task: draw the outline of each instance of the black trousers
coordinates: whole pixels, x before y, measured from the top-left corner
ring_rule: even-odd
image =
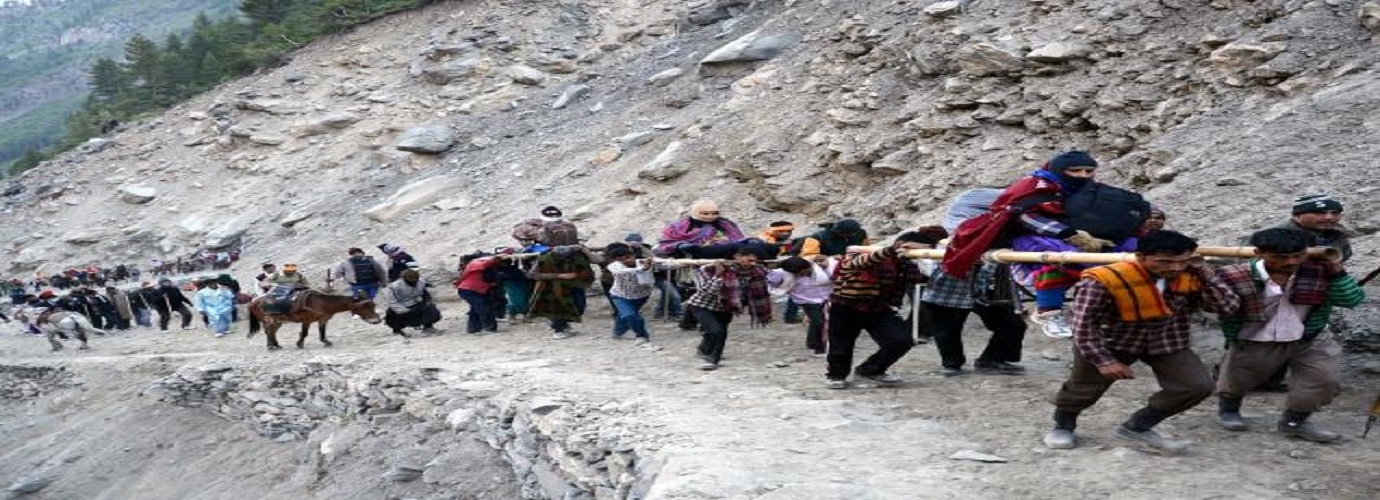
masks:
[[[177,312],[181,317],[181,327],[186,328],[192,324],[192,314],[185,304],[180,304],[170,311],[165,308],[157,309],[160,317],[159,328],[163,331],[167,331],[171,318],[171,312]]]
[[[977,362],[1018,362],[1021,358],[1022,343],[1027,326],[1025,321],[1010,306],[975,304],[972,309],[955,308],[929,303],[921,303],[931,322],[934,342],[940,354],[942,366],[949,368],[960,368],[966,363],[962,335],[963,329],[970,312],[976,314],[992,335],[981,355],[977,358]]]
[[[710,363],[718,364],[722,358],[726,343],[727,335],[727,327],[733,317],[731,313],[715,311],[695,306],[690,306],[689,311],[698,321],[700,330],[702,334],[702,339],[697,351],[701,358]]]
[[[835,304],[829,307],[828,322],[828,350],[827,359],[828,369],[826,375],[829,379],[846,379],[851,371],[860,376],[884,375],[887,370],[913,347],[914,343],[904,321],[892,311],[878,312],[861,312],[846,306]],[[862,331],[867,331],[880,348],[853,370],[852,363],[856,341]]]

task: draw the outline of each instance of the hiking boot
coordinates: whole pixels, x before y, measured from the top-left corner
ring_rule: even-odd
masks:
[[[829,389],[846,389],[848,386],[848,382],[844,379],[835,379],[827,378],[825,383],[825,387]]]
[[[1044,335],[1050,338],[1059,339],[1067,339],[1072,338],[1073,334],[1072,330],[1068,323],[1066,315],[1063,310],[1055,310],[1036,313],[1030,317],[1035,324],[1040,326]]]
[[[567,339],[572,337],[575,335],[571,332],[565,331],[559,331],[557,332],[553,332],[552,339],[559,340]]]
[[[942,367],[938,373],[944,377],[948,378],[951,377],[955,377],[963,375],[965,373],[961,367]]]
[[[1224,396],[1219,396],[1218,404],[1219,408],[1217,419],[1219,426],[1226,430],[1230,431],[1239,432],[1249,430],[1239,411],[1243,401],[1241,398],[1232,398]]]
[[[1217,419],[1219,426],[1225,430],[1236,432],[1248,431],[1248,427],[1239,412],[1219,412]]]
[[[976,372],[981,373],[1011,375],[1019,375],[1024,374],[1025,368],[1021,366],[1005,362],[991,362],[977,361],[974,366]]]
[[[1287,437],[1297,438],[1320,443],[1330,443],[1341,439],[1341,435],[1321,428],[1307,420],[1309,413],[1286,411],[1277,426],[1280,433]]]
[[[880,386],[893,386],[898,385],[904,382],[904,379],[898,376],[885,373],[880,374],[870,375],[858,375],[861,377],[872,381]]]
[[[1140,443],[1170,453],[1177,454],[1186,451],[1189,447],[1189,443],[1185,441],[1177,441],[1166,438],[1152,429],[1148,429],[1143,431],[1135,431],[1128,428],[1123,425],[1116,425],[1112,431],[1112,435],[1119,438]]]
[[[1051,449],[1071,449],[1076,448],[1077,444],[1076,436],[1072,430],[1056,428],[1048,432],[1043,439],[1045,446]]]

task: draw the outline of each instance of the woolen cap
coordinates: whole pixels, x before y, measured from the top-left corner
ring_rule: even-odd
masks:
[[[624,237],[623,241],[631,243],[641,243],[645,241],[642,235],[638,233],[629,233]]]
[[[1098,163],[1089,153],[1082,151],[1074,150],[1061,153],[1053,157],[1047,164],[1047,169],[1053,171],[1057,172],[1067,168],[1078,167],[1085,167],[1098,168]]]
[[[1314,194],[1306,194],[1295,198],[1292,208],[1292,214],[1297,215],[1306,213],[1337,212],[1343,211],[1343,206],[1341,202],[1335,199],[1331,195],[1316,193]]]

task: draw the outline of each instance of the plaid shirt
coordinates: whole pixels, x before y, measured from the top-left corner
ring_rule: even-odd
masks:
[[[1098,366],[1104,366],[1118,362],[1112,352],[1142,356],[1158,356],[1190,349],[1190,315],[1197,310],[1206,310],[1222,314],[1234,314],[1240,306],[1240,300],[1223,281],[1210,271],[1198,275],[1203,283],[1203,290],[1192,295],[1168,294],[1164,298],[1173,315],[1165,319],[1139,322],[1125,322],[1120,319],[1111,293],[1099,282],[1090,278],[1083,279],[1076,287],[1076,295],[1072,311],[1072,325],[1076,350],[1086,360]]]
[[[990,285],[995,276],[996,266],[984,263],[971,275],[969,280],[960,279],[944,272],[942,268],[936,267],[931,274],[921,300],[923,302],[950,308],[970,309],[974,307],[976,299],[984,295],[986,287]],[[1012,282],[1012,297],[1016,296],[1014,280]]]

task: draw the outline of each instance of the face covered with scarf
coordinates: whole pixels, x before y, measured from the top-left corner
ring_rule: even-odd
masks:
[[[1060,181],[1069,187],[1071,191],[1076,191],[1088,183],[1093,177],[1098,164],[1088,153],[1081,151],[1068,151],[1055,156],[1046,164],[1045,169],[1054,173],[1059,177]]]

